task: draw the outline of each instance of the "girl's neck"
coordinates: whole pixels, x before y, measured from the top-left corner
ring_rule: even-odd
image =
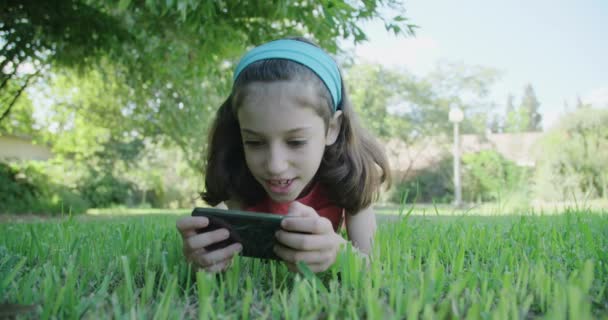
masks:
[[[297,199],[300,199],[304,197],[310,193],[317,183],[317,181],[316,179],[312,179],[309,183],[302,191],[298,196]]]

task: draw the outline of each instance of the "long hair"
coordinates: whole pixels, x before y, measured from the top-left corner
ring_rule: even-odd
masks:
[[[209,136],[209,145],[205,171],[205,191],[201,194],[203,199],[212,206],[227,200],[235,200],[245,205],[254,205],[267,196],[261,185],[255,180],[246,164],[237,114],[238,109],[246,95],[246,86],[253,82],[294,81],[304,81],[313,85],[320,98],[315,110],[324,121],[327,131],[332,112],[332,100],[328,90],[320,79],[308,68],[298,63],[283,59],[269,59],[253,63],[243,70],[235,82],[231,94],[218,110]],[[326,190],[329,200],[336,205],[345,209],[347,213],[354,214],[371,205],[378,197],[382,183],[390,184],[390,173],[389,164],[382,146],[361,126],[348,98],[342,82],[342,99],[338,107],[343,113],[340,131],[336,141],[325,149],[321,164],[314,179]],[[313,44],[308,40],[301,38],[291,38]]]

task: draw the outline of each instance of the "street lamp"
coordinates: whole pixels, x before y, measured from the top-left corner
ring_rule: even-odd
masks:
[[[460,108],[456,106],[452,106],[449,113],[449,121],[454,124],[454,135],[453,158],[454,158],[453,162],[454,178],[455,194],[454,205],[459,208],[462,204],[461,180],[460,173],[460,153],[459,124],[464,118],[464,113]]]

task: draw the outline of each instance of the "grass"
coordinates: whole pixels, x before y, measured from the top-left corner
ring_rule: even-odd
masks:
[[[507,200],[495,202],[487,202],[479,204],[467,204],[461,208],[456,208],[450,204],[431,203],[417,204],[402,204],[402,205],[391,203],[380,204],[375,207],[376,213],[389,215],[398,214],[402,211],[410,212],[411,215],[434,216],[434,215],[445,216],[459,216],[464,215],[487,216],[520,215],[549,215],[560,214],[566,211],[575,211],[584,212],[591,211],[600,212],[608,210],[608,199],[586,199],[578,200],[574,198],[572,200],[559,202],[525,201],[513,201]]]
[[[406,211],[381,220],[372,262],[369,267],[346,247],[330,271],[315,275],[304,269],[302,274],[292,274],[280,263],[266,263],[255,259],[237,258],[229,271],[219,276],[191,272],[181,254],[181,241],[175,228],[176,214],[78,218],[73,217],[37,222],[0,224],[0,318],[11,310],[23,318],[97,319],[102,318],[153,319],[179,318],[220,319],[236,318],[327,319],[358,318],[379,319],[402,318],[442,319],[447,318],[492,319],[533,318],[568,319],[608,318],[608,214],[585,210],[565,210],[559,215],[519,215],[487,216],[457,215],[446,217],[432,215],[415,216]]]

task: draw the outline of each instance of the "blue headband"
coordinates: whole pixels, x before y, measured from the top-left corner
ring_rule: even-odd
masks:
[[[233,81],[235,81],[243,70],[251,64],[257,61],[268,59],[285,59],[297,62],[311,69],[323,82],[331,94],[333,101],[333,111],[337,110],[337,106],[340,104],[342,95],[341,90],[341,76],[337,65],[333,59],[320,48],[302,41],[285,39],[272,41],[257,47],[248,52],[241,59],[234,72]]]

